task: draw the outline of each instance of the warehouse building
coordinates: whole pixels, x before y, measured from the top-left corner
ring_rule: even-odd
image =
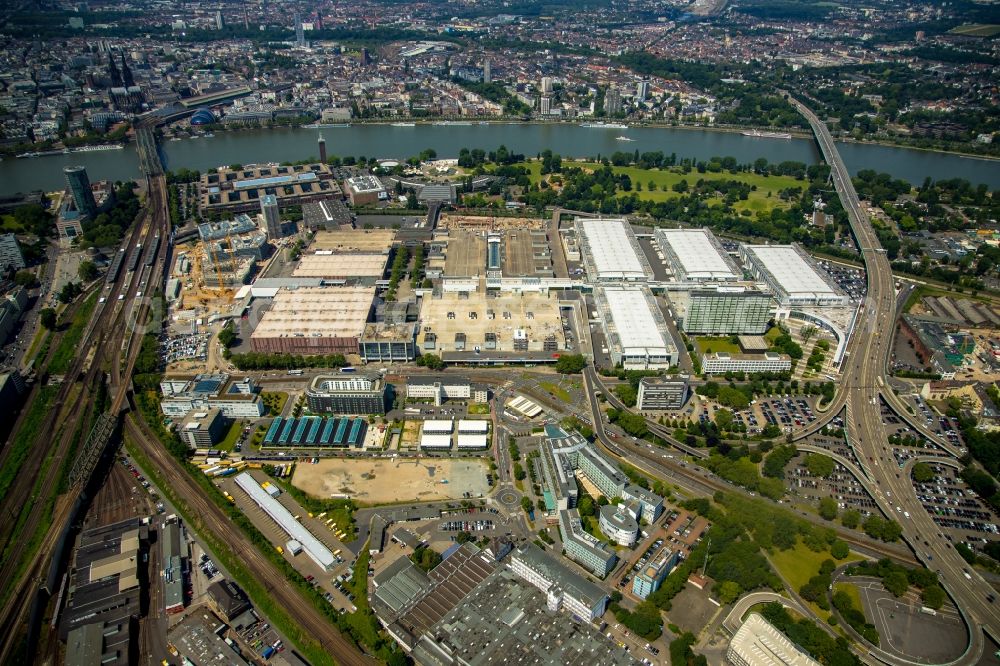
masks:
[[[688,377],[684,376],[670,378],[644,377],[640,379],[637,397],[637,406],[640,411],[680,410],[684,405],[688,396]]]
[[[628,222],[622,219],[576,218],[575,225],[588,275],[592,282],[620,282],[647,281],[653,277],[652,270]]]
[[[175,517],[166,521],[160,535],[162,578],[164,583],[163,596],[163,603],[164,611],[168,614],[175,614],[183,611],[185,602],[184,590],[185,586],[185,573],[188,569],[186,562],[189,558],[187,542],[181,532],[179,520]]]
[[[332,568],[336,562],[332,552],[291,514],[282,504],[265,491],[249,472],[243,472],[235,477],[236,484],[242,490],[265,512],[290,539],[299,543],[304,551],[322,570],[326,571]]]
[[[606,610],[609,598],[602,588],[584,578],[532,543],[526,542],[513,550],[510,556],[509,565],[513,572],[546,594],[549,609],[554,611],[563,608],[570,613],[588,622],[601,617]]]
[[[849,303],[848,297],[798,244],[784,245],[741,245],[741,255],[745,265],[756,279],[766,284],[775,295],[780,305],[790,307],[819,306],[843,306]]]
[[[796,645],[789,640],[786,636],[757,613],[751,613],[731,640],[726,656],[729,662],[735,666],[820,666],[818,662],[806,654]]]
[[[703,283],[736,281],[742,279],[742,273],[716,238],[708,229],[661,229],[656,229],[655,238],[666,259],[674,281],[683,283],[690,282]]]
[[[674,307],[678,324],[686,333],[702,335],[761,335],[767,331],[774,311],[772,296],[762,291],[738,286],[720,286],[713,289],[698,289],[687,292],[678,292],[671,294],[671,303]]]
[[[652,293],[645,287],[608,286],[596,288],[594,297],[613,364],[628,369],[666,369],[678,361],[677,347],[671,337],[664,317]]]
[[[341,376],[318,376],[314,378],[306,392],[306,398],[311,412],[318,413],[355,414],[363,415],[374,414],[385,414],[387,407],[392,401],[390,386],[378,377],[361,375]]]
[[[359,354],[359,342],[372,311],[375,294],[375,287],[304,287],[297,289],[279,289],[273,300],[250,337],[251,349],[256,352],[303,354]]]
[[[791,370],[791,360],[788,355],[775,352],[765,352],[761,354],[735,354],[727,352],[717,352],[704,355],[702,359],[702,370],[704,374],[747,373],[776,373],[787,372]]]

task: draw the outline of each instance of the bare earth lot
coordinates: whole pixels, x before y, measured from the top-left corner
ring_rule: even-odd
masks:
[[[474,498],[490,491],[486,481],[486,465],[479,460],[445,459],[381,459],[375,460],[353,459],[322,459],[316,465],[304,464],[297,465],[292,482],[303,491],[320,498],[346,495],[363,504],[374,505],[418,501],[462,499],[467,491]]]

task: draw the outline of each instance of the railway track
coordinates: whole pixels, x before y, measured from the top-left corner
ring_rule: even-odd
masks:
[[[264,584],[271,599],[282,607],[302,629],[343,666],[367,666],[378,663],[375,659],[361,652],[286,581],[283,575],[240,530],[234,529],[225,513],[204,495],[198,485],[183,466],[161,446],[155,434],[150,432],[140,417],[132,413],[126,415],[124,425],[125,431],[162,476],[171,480],[173,490],[187,505],[193,529],[197,531],[208,531],[227,544],[253,576]]]

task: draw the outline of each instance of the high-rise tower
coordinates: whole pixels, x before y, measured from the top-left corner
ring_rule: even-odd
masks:
[[[321,134],[319,134],[318,142],[318,146],[320,162],[325,164],[327,161],[327,157],[326,144],[325,140]]]
[[[83,215],[85,215],[92,219],[97,216],[97,207],[96,203],[85,167],[81,166],[70,166],[64,168],[64,172],[68,186],[70,190],[77,209]]]

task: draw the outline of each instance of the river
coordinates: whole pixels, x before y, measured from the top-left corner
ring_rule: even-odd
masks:
[[[732,156],[744,164],[762,157],[772,162],[791,160],[814,164],[820,156],[812,139],[798,138],[789,140],[747,137],[737,133],[692,129],[663,128],[597,129],[568,124],[499,123],[487,124],[418,125],[414,127],[398,127],[382,124],[359,124],[348,127],[317,129],[290,128],[220,132],[213,137],[167,141],[160,146],[167,169],[189,168],[201,170],[236,163],[296,161],[318,156],[317,135],[321,130],[326,141],[328,154],[402,159],[419,154],[424,149],[433,148],[439,157],[455,157],[462,147],[492,150],[503,144],[513,151],[532,156],[547,148],[566,157],[606,156],[616,151],[660,151],[703,160],[715,156]],[[929,175],[932,179],[964,178],[976,185],[984,183],[992,190],[1000,189],[1000,161],[872,144],[839,143],[841,154],[852,174],[864,168],[884,172],[918,185]],[[140,170],[133,145],[124,150],[91,152],[26,159],[7,158],[0,162],[0,195],[36,189],[52,190],[64,187],[62,167],[72,164],[85,165],[91,180],[136,178]],[[628,136],[632,141],[618,141],[619,136]]]

